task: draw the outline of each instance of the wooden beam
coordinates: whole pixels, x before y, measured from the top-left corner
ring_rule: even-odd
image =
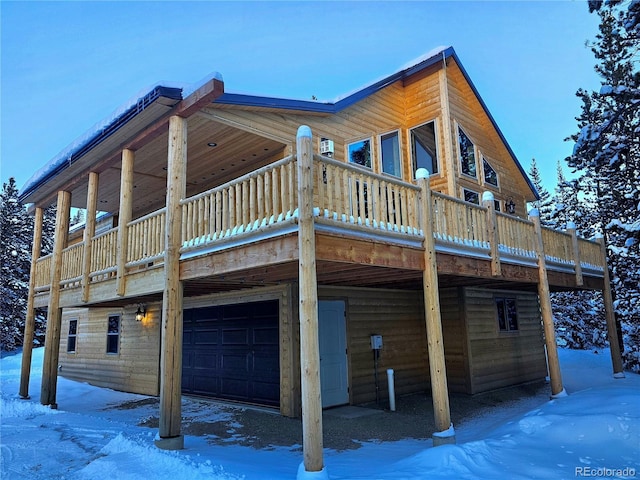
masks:
[[[183,285],[180,279],[179,263],[182,227],[182,208],[180,201],[186,194],[187,142],[187,120],[178,116],[171,116],[169,124],[166,215],[164,273],[164,286],[162,312],[161,345],[159,439],[155,441],[156,446],[163,449],[175,450],[184,448],[184,438],[181,432],[181,395],[183,319]]]
[[[30,370],[31,366],[34,331],[35,327],[35,309],[34,305],[35,289],[36,265],[41,253],[43,221],[43,208],[36,207],[35,211],[33,241],[32,248],[32,256],[30,270],[28,298],[26,313],[23,343],[23,348],[21,370],[21,376],[19,392],[20,397],[24,399],[29,399],[29,388]]]
[[[554,327],[546,265],[546,261],[542,231],[538,209],[532,209],[529,215],[529,219],[533,221],[536,235],[536,249],[538,260],[538,271],[539,275],[538,288],[538,292],[546,345],[549,372],[551,387],[552,397],[557,397],[566,395],[563,385],[557,351],[557,347]]]
[[[82,292],[82,302],[88,302],[90,291],[90,280],[92,253],[92,240],[95,235],[96,223],[99,176],[97,172],[89,172],[89,179],[87,197],[87,204],[86,221],[84,233],[83,269]]]
[[[128,225],[132,218],[133,200],[133,170],[135,154],[132,150],[124,149],[122,152],[122,168],[121,173],[118,227],[117,254],[116,259],[117,270],[116,283],[116,291],[118,296],[123,296],[125,292],[126,272],[126,265],[128,253]]]
[[[493,193],[487,191],[483,193],[482,200],[483,205],[487,210],[487,219],[486,223],[487,227],[487,238],[489,239],[491,250],[491,259],[492,275],[496,277],[502,275],[499,248],[499,238],[494,198]]]
[[[451,443],[455,443],[455,434],[451,420],[446,371],[439,296],[438,274],[436,261],[435,244],[433,234],[433,217],[430,186],[429,185],[429,173],[424,169],[418,169],[416,177],[419,188],[420,224],[424,237],[424,256],[423,289],[431,387],[436,431],[433,436],[433,442],[434,446]]]
[[[187,118],[209,104],[224,93],[224,85],[221,79],[213,78],[192,93],[178,104],[175,114],[185,118]]]
[[[300,126],[297,136],[297,148],[299,235],[299,298],[301,382],[304,468],[306,472],[323,472],[323,450],[322,407],[321,399],[318,325],[318,312],[315,240],[313,210],[313,164],[312,133],[308,126]]]
[[[624,373],[621,352],[613,303],[613,299],[610,281],[610,276],[608,268],[606,243],[604,237],[599,237],[598,240],[601,246],[604,267],[603,298],[607,328],[608,339],[614,375],[615,378],[625,378]]]
[[[444,163],[446,166],[446,172],[449,195],[456,196],[457,160],[455,154],[454,141],[452,131],[452,120],[450,112],[447,69],[446,60],[443,58],[443,64],[438,73],[439,88],[440,96],[440,104],[444,145]]]
[[[60,307],[60,286],[63,250],[67,243],[70,219],[71,192],[59,191],[57,203],[54,242],[51,265],[51,277],[47,315],[47,322],[45,338],[45,347],[42,376],[40,402],[44,405],[49,405],[53,408],[57,408],[56,398],[57,388],[57,369],[58,365],[62,311]]]

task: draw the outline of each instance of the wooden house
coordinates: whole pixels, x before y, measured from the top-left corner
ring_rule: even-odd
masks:
[[[160,396],[160,448],[182,448],[180,398],[183,393],[277,407],[283,415],[303,417],[305,470],[322,471],[322,408],[368,402],[388,396],[384,372],[394,369],[396,395],[427,391],[433,396],[436,444],[453,440],[448,391],[472,394],[550,376],[552,395],[562,394],[549,299],[549,290],[603,289],[610,327],[613,319],[603,242],[580,239],[573,228],[557,232],[540,226],[539,218],[525,209],[538,195],[452,48],[435,51],[413,65],[334,102],[303,101],[228,93],[218,75],[188,95],[177,88],[158,86],[47,167],[26,184],[20,197],[35,213],[34,246],[41,243],[43,209],[57,203],[54,253],[44,256],[34,247],[26,338],[32,335],[34,308],[48,309],[41,403],[55,406],[57,375],[115,389]],[[88,209],[83,235],[69,232],[70,207]],[[24,354],[22,396],[28,397],[30,350]],[[110,212],[108,229],[96,231],[96,212]],[[617,341],[611,342],[614,373],[622,372]]]

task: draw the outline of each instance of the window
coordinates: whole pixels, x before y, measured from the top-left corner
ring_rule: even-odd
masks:
[[[110,315],[108,318],[107,345],[107,354],[117,354],[119,350],[120,321],[120,315]]]
[[[382,172],[398,177],[402,177],[399,142],[399,135],[397,131],[386,134],[380,136],[381,159],[382,165]]]
[[[463,190],[464,201],[471,203],[473,203],[479,205],[480,203],[480,194],[472,190],[464,189]]]
[[[461,165],[461,170],[463,174],[476,178],[477,178],[475,154],[475,149],[474,145],[461,128],[458,126],[459,142],[459,149]]]
[[[76,353],[77,324],[78,322],[77,318],[69,321],[69,328],[67,342],[67,353]]]
[[[367,139],[352,143],[348,145],[348,159],[350,163],[354,163],[371,169],[371,158],[370,141],[371,140]]]
[[[517,331],[518,329],[517,306],[515,298],[496,298],[496,306],[498,325],[500,331]]]
[[[500,212],[501,210],[501,204],[499,200],[494,200],[494,207],[496,212]]]
[[[483,167],[484,179],[485,183],[493,186],[498,187],[498,177],[497,173],[485,158],[483,156]]]
[[[410,137],[412,160],[412,168],[414,176],[416,170],[420,168],[426,168],[430,174],[438,173],[437,151],[435,131],[435,123],[433,121],[417,127],[410,130]]]

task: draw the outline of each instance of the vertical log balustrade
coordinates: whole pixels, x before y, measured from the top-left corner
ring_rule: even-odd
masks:
[[[617,329],[610,281],[610,277],[608,269],[606,244],[604,237],[599,236],[598,241],[601,247],[601,253],[604,266],[603,272],[604,276],[603,287],[603,299],[607,328],[608,340],[610,348],[610,353],[612,362],[614,378],[625,378]]]
[[[445,444],[455,443],[455,432],[451,421],[443,338],[442,329],[435,245],[433,234],[433,226],[431,194],[429,183],[429,172],[425,169],[418,169],[416,173],[417,182],[420,189],[419,197],[420,213],[420,224],[422,228],[424,239],[424,257],[423,290],[430,376],[436,430],[433,435],[433,446]]]
[[[82,298],[82,302],[88,302],[89,298],[90,286],[91,264],[93,240],[96,228],[97,203],[99,179],[98,173],[90,171],[89,175],[87,197],[87,203],[86,222],[83,240],[84,240],[83,263]]]
[[[310,472],[319,478],[327,478],[323,463],[323,444],[322,411],[320,379],[317,284],[315,254],[315,237],[313,211],[313,165],[312,134],[310,128],[302,125],[297,132],[298,203],[299,221],[298,245],[299,251],[299,305],[300,327],[300,356],[301,378],[303,445],[303,454],[304,460],[298,471],[298,477],[307,479]]]
[[[59,191],[57,198],[56,218],[51,267],[51,277],[47,315],[47,322],[45,338],[45,348],[43,365],[40,402],[44,405],[49,405],[53,408],[57,408],[56,398],[57,388],[57,370],[58,364],[62,310],[60,306],[60,288],[62,261],[62,253],[67,243],[70,219],[71,192]]]
[[[538,259],[538,270],[539,274],[538,291],[544,331],[551,386],[551,393],[552,398],[564,396],[566,393],[563,386],[558,356],[550,297],[550,292],[549,288],[546,264],[546,259],[542,234],[542,229],[538,209],[532,209],[529,214],[529,219],[533,222],[536,236],[536,251]]]
[[[35,209],[34,228],[32,250],[32,257],[30,269],[29,285],[23,343],[23,348],[19,394],[22,399],[29,399],[29,389],[30,371],[32,359],[32,353],[35,324],[35,309],[34,304],[36,280],[36,266],[41,253],[43,218],[44,213],[42,208],[38,207]]]
[[[184,449],[184,438],[181,432],[181,395],[183,320],[182,310],[183,304],[183,285],[179,277],[179,264],[182,228],[182,207],[180,202],[186,193],[187,146],[187,120],[178,116],[171,116],[169,124],[165,244],[164,270],[165,274],[162,311],[160,383],[160,403],[159,438],[154,442],[158,448],[170,450]]]
[[[117,295],[123,296],[125,292],[126,272],[126,266],[128,254],[128,238],[129,224],[132,218],[133,198],[133,168],[135,153],[127,148],[122,151],[122,161],[118,226],[117,259],[116,288]]]
[[[500,276],[502,272],[499,251],[499,236],[497,228],[497,219],[493,193],[489,192],[484,192],[482,196],[482,201],[483,205],[487,210],[486,220],[487,230],[487,237],[490,244],[491,252],[491,267],[493,276]]]

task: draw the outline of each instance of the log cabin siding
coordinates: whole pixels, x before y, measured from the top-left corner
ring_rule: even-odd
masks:
[[[346,304],[347,324],[347,335],[351,404],[357,404],[375,401],[376,395],[373,354],[369,338],[373,334],[383,335],[383,346],[378,363],[378,378],[380,399],[388,399],[388,391],[386,379],[386,370],[393,367],[395,375],[395,390],[397,395],[427,391],[429,387],[429,372],[424,315],[421,292],[362,288],[349,288],[320,286],[319,291],[319,300],[344,299]]]
[[[112,389],[148,395],[159,395],[160,307],[159,303],[147,306],[146,318],[141,322],[135,320],[136,305],[120,308],[64,309],[61,330],[61,336],[59,356],[59,374],[66,378]],[[120,315],[120,328],[118,354],[106,354],[108,318],[111,315]],[[74,319],[78,321],[75,353],[67,353],[67,340],[69,329],[69,322]]]
[[[540,312],[537,294],[509,291],[497,291],[474,288],[464,288],[464,301],[468,328],[471,393],[473,394],[507,386],[542,379],[547,375]],[[501,332],[498,327],[495,300],[500,297],[517,299],[518,330],[513,332]]]
[[[451,392],[471,393],[471,381],[469,373],[469,360],[468,356],[469,344],[463,298],[463,288],[442,288],[439,293],[444,345],[448,387]]]

